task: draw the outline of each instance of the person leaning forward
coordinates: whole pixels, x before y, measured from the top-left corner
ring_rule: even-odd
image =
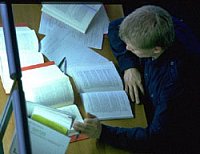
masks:
[[[100,142],[103,142],[119,148],[127,149],[134,152],[167,153],[194,153],[199,151],[198,146],[200,146],[199,124],[200,100],[200,45],[199,41],[194,35],[189,27],[182,21],[172,16],[164,9],[158,6],[152,5],[144,5],[134,11],[124,18],[116,19],[109,24],[108,36],[111,48],[118,62],[122,74],[123,74],[125,90],[130,97],[131,101],[137,104],[144,103],[145,110],[148,124],[146,128],[139,127],[129,128],[124,128],[114,127],[102,124],[95,115],[88,114],[89,116],[84,121],[84,123],[76,122],[74,125],[74,129],[82,132],[93,138],[99,139]]]

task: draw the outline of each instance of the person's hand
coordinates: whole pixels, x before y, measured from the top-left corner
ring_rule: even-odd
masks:
[[[139,89],[144,95],[144,91],[141,78],[140,72],[135,68],[130,68],[126,70],[125,70],[124,74],[124,78],[125,90],[129,95],[133,103],[134,101],[137,105],[138,104],[140,103],[139,94]]]
[[[97,140],[100,136],[102,129],[101,123],[100,123],[99,119],[95,116],[89,113],[87,113],[87,118],[84,119],[84,123],[79,122],[75,122],[73,125],[73,127],[75,130],[87,135],[88,136],[91,138],[96,138]]]

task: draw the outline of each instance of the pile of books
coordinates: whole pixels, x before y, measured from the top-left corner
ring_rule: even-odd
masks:
[[[76,104],[74,97],[74,93],[71,82],[68,76],[62,72],[54,62],[44,62],[44,63],[28,66],[22,68],[22,81],[25,94],[27,110],[30,124],[29,127],[32,145],[37,152],[43,152],[44,148],[39,146],[34,145],[36,139],[41,143],[43,143],[52,147],[50,139],[54,133],[55,149],[59,147],[59,150],[64,151],[67,149],[67,145],[71,142],[88,138],[87,136],[81,135],[77,139],[76,136],[80,133],[73,129],[73,123],[76,121],[83,122],[82,116]],[[80,95],[85,111],[95,115],[101,120],[105,120],[127,118],[132,118],[133,116],[130,104],[127,96],[123,88],[122,81],[113,63],[111,62],[107,62],[100,65],[86,66],[88,65],[83,66],[69,67],[69,73],[74,81],[77,90]],[[16,134],[13,138],[13,142],[11,146],[11,150],[16,150]],[[51,132],[44,135],[41,135],[41,132]],[[60,140],[64,140],[61,145]],[[32,130],[32,124],[35,128]],[[36,127],[40,131],[36,131]],[[50,150],[47,147],[46,150]]]
[[[85,111],[95,115],[101,120],[128,118],[134,118],[128,97],[123,89],[123,83],[119,74],[113,63],[93,50],[93,48],[102,49],[103,35],[107,33],[109,21],[104,6],[100,4],[43,4],[42,9],[40,27],[38,33],[46,35],[39,43],[35,31],[25,26],[16,28],[17,37],[22,74],[22,82],[25,95],[27,109],[28,113],[29,131],[33,148],[33,153],[49,153],[49,150],[64,154],[69,143],[75,141],[74,137],[80,133],[73,130],[73,123],[76,121],[83,122],[83,117],[76,104],[74,97],[74,92],[71,81],[72,79],[75,84],[75,88],[80,96]],[[13,83],[9,76],[8,61],[6,55],[5,43],[0,45],[0,74],[2,83],[6,94],[10,93]],[[10,153],[18,153],[16,134],[14,134],[12,144],[10,149]],[[2,29],[0,29],[0,39],[4,42],[4,38]],[[78,139],[84,139],[89,138],[81,134]],[[42,56],[47,57],[49,61],[47,63]],[[35,145],[37,143],[42,146]],[[44,144],[47,148],[43,148]]]

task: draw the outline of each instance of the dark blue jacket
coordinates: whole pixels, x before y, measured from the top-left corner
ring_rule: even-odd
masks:
[[[144,86],[145,90],[145,97],[141,98],[144,104],[148,124],[147,128],[136,127],[132,128],[120,128],[103,125],[100,140],[107,143],[120,148],[124,148],[133,151],[146,152],[144,151],[159,153],[172,153],[179,152],[184,153],[191,152],[195,152],[200,144],[200,138],[199,133],[200,129],[199,116],[200,109],[199,107],[200,101],[199,97],[200,75],[200,44],[191,31],[184,23],[174,17],[173,19],[175,30],[176,38],[172,46],[167,49],[158,59],[154,60],[150,58],[144,58],[140,59],[131,52],[126,50],[126,46],[124,42],[121,41],[118,35],[119,25],[122,22],[123,18],[111,22],[109,26],[109,31],[108,35],[111,48],[118,62],[121,72],[129,68],[135,67],[139,69],[143,75]]]

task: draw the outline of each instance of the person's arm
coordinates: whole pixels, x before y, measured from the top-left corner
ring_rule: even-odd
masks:
[[[139,59],[139,58],[130,51],[126,50],[126,45],[120,38],[118,32],[119,34],[119,26],[123,20],[123,18],[121,18],[113,21],[109,24],[108,35],[109,40],[112,51],[118,62],[120,70],[124,76],[124,79],[125,91],[130,94],[129,95],[132,101],[132,102],[136,102],[136,104],[139,104],[140,103],[139,94],[139,89],[144,95],[144,91],[142,83],[141,78],[140,72],[138,70],[139,64],[140,66]]]
[[[154,148],[159,141],[155,142],[158,137],[159,136],[163,136],[160,134],[164,134],[164,129],[167,115],[166,110],[166,105],[158,105],[155,112],[154,118],[151,124],[146,128],[139,127],[133,128],[126,128],[114,127],[102,124],[100,122],[97,117],[89,118],[84,119],[84,123],[79,122],[75,122],[73,126],[75,130],[79,131],[80,132],[89,136],[89,137],[99,139],[100,142],[106,143],[118,148],[127,149],[132,151],[143,152],[148,152],[152,151],[151,148]]]
[[[118,62],[120,70],[123,72],[125,70],[129,68],[135,68],[139,66],[139,58],[135,55],[129,51],[126,50],[126,45],[120,38],[118,32],[119,34],[119,26],[123,20],[125,18],[119,18],[121,19],[117,19],[111,22],[110,22],[108,30],[108,36],[110,44],[111,49]]]
[[[159,90],[160,92],[157,100],[156,98],[154,115],[152,120],[146,128],[139,127],[131,128],[127,128],[115,127],[101,124],[97,117],[91,118],[86,118],[83,123],[78,122],[74,124],[74,129],[81,132],[86,134],[90,137],[99,139],[100,142],[106,143],[119,148],[127,149],[132,151],[143,152],[149,152],[153,149],[159,148],[160,144],[164,144],[167,139],[168,135],[172,132],[176,135],[175,129],[173,128],[178,128],[178,132],[180,132],[179,125],[177,122],[184,124],[179,118],[187,114],[183,113],[188,111],[182,105],[184,98],[182,98],[183,94],[182,88],[174,84],[175,83],[166,82],[165,86],[161,86]],[[169,80],[169,76],[166,80]],[[176,137],[174,135],[174,140]]]
[[[170,131],[169,128],[173,130],[170,125],[169,122],[175,124],[169,120],[174,119],[175,122],[176,117],[172,117],[178,113],[179,115],[179,109],[173,106],[174,99],[181,95],[178,90],[174,90],[176,89],[175,85],[172,84],[167,86],[162,90],[157,103],[156,101],[156,105],[154,114],[153,119],[149,124],[148,127],[144,128],[139,127],[133,128],[125,128],[113,127],[105,125],[102,125],[102,129],[100,137],[100,141],[104,142],[116,147],[127,149],[134,151],[147,151],[151,149],[152,148],[159,148],[159,144],[162,144],[164,138],[165,140],[165,135],[167,136],[168,131]],[[170,110],[172,106],[173,109],[175,114],[173,115],[170,114],[173,112],[169,111]]]

